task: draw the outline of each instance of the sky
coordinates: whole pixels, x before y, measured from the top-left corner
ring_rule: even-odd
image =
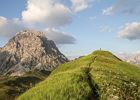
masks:
[[[35,29],[41,31],[43,31],[48,39],[54,40],[61,52],[65,54],[68,58],[73,58],[87,54],[91,53],[92,51],[100,49],[100,48],[104,50],[108,50],[114,53],[118,53],[122,52],[127,53],[132,53],[140,51],[140,0],[0,0],[0,47],[4,46],[8,41],[12,37],[18,32],[24,29]]]

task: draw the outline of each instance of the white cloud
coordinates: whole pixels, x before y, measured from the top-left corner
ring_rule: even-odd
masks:
[[[0,16],[0,37],[4,37],[9,38],[13,37],[16,33],[24,29],[25,29],[25,28],[22,23],[19,19],[15,19],[9,20],[7,18]],[[59,31],[53,28],[46,28],[44,31],[48,39],[52,40],[57,44],[74,44],[76,40],[73,36],[70,35],[63,32],[59,32]]]
[[[71,23],[72,21],[72,13],[70,9],[61,3],[60,4],[60,0],[28,0],[27,5],[27,6],[26,10],[22,12],[22,17],[23,21],[27,23],[31,23],[36,24],[34,23],[40,24],[44,24],[48,26],[49,27],[59,27],[64,26]]]
[[[16,19],[8,20],[7,18],[0,16],[0,37],[11,37],[17,32],[23,29],[24,29],[24,28],[20,21],[18,20],[20,19]]]
[[[113,10],[114,6],[113,8],[112,6],[108,8],[103,10],[103,14],[106,15],[112,15],[113,14]]]
[[[68,0],[73,3],[69,7],[65,5],[63,0],[27,0],[27,5],[25,10],[23,11],[22,12],[22,17],[19,21],[19,19],[12,19],[10,20],[4,17],[0,17],[0,37],[11,37],[15,35],[15,33],[24,29],[25,29],[25,24],[27,27],[31,27],[32,29],[36,29],[36,27],[40,28],[47,27],[47,29],[45,30],[47,34],[47,37],[53,40],[58,44],[71,44],[75,43],[76,39],[72,36],[63,32],[60,32],[53,28],[55,28],[59,29],[59,28],[69,24],[72,22],[73,13],[77,14],[75,13],[82,11],[86,9],[90,6],[89,3],[94,0]],[[93,19],[95,19],[95,17],[90,18]],[[49,27],[51,28],[48,28]]]
[[[107,8],[103,10],[103,14],[106,15],[111,15],[116,13],[120,13],[133,14],[140,14],[140,0],[117,0],[117,2],[113,5],[112,6]]]
[[[55,27],[55,28],[64,26],[71,23],[72,21],[73,13],[76,13],[84,10],[88,8],[89,7],[91,2],[95,0],[69,0],[72,4],[71,6],[73,7],[69,8],[69,7],[65,5],[63,0],[27,0],[27,5],[26,9],[22,12],[22,19],[25,23],[32,24],[39,24],[43,25],[42,24],[46,27]]]
[[[133,23],[126,24],[123,28],[123,29],[118,32],[119,37],[124,38],[131,40],[133,40],[140,39],[140,22],[131,22]]]
[[[107,33],[111,32],[112,32],[112,31],[111,27],[107,26],[103,26],[101,29],[101,32],[109,32]]]
[[[0,26],[2,26],[7,23],[7,19],[5,17],[1,16],[0,17]]]
[[[48,28],[43,31],[46,33],[46,37],[51,40],[52,40],[57,44],[74,44],[76,40],[73,36],[72,36],[63,32],[59,32],[59,31],[53,28]]]
[[[74,12],[79,12],[84,10],[88,8],[89,6],[89,4],[90,0],[71,0],[72,4],[72,8]]]

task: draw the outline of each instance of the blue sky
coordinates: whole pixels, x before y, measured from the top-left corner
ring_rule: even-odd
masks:
[[[56,39],[58,31],[65,39],[64,33],[68,35],[66,38],[68,38],[69,42],[65,40],[64,42],[62,37],[61,40],[62,45],[56,43],[62,52],[67,56],[74,57],[90,53],[94,50],[102,48],[103,49],[111,51],[116,53],[121,52],[125,52],[130,53],[140,51],[140,16],[139,18],[140,12],[140,0],[123,0],[125,1],[119,0],[79,0],[78,4],[75,0],[53,0],[53,3],[62,4],[56,7],[62,7],[62,9],[57,9],[53,6],[48,7],[50,8],[45,7],[49,4],[50,4],[50,0],[39,0],[39,3],[35,4],[37,0],[0,0],[0,13],[2,23],[4,19],[7,20],[7,24],[3,27],[0,22],[0,46],[3,46],[8,40],[12,36],[14,36],[14,34],[10,32],[9,26],[12,26],[12,28],[20,26],[18,29],[18,31],[23,27],[27,27],[37,29],[41,31],[48,28],[57,30],[57,32],[52,32],[55,30],[46,31],[52,33],[54,37],[51,37],[51,39]],[[33,4],[39,8],[41,4],[44,8],[41,10],[45,12],[50,11],[54,11],[54,13],[48,13],[51,15],[45,15],[40,11],[39,14],[35,13],[39,11],[35,7],[31,8],[32,3]],[[29,16],[30,12],[34,16],[38,17],[33,18]],[[42,1],[47,4],[46,5],[42,5]],[[55,14],[59,11],[63,11],[59,14]],[[18,22],[15,25],[15,17]],[[42,21],[40,21],[39,18],[45,19]],[[12,32],[16,32],[17,30],[12,30]],[[59,10],[56,13],[55,10]],[[75,42],[70,42],[70,40],[73,41]],[[7,32],[8,28],[9,31]],[[59,39],[56,40],[59,41]]]

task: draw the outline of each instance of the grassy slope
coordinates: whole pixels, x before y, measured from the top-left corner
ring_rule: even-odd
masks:
[[[140,99],[140,69],[133,65],[131,65],[122,61],[113,55],[109,52],[105,51],[96,51],[91,54],[87,56],[81,58],[64,64],[59,66],[47,79],[31,89],[19,97],[18,100],[99,100],[97,99],[104,100],[125,100],[123,99],[130,100],[136,100]]]
[[[19,96],[19,95],[35,85],[37,83],[45,79],[45,77],[50,73],[37,72],[36,70],[35,72],[29,73],[28,74],[21,77],[11,77],[1,76],[0,79],[0,100],[14,100],[15,97]]]

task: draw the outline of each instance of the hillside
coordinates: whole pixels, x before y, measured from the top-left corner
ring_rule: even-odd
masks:
[[[50,73],[51,72],[45,72],[38,71],[34,72],[26,73],[27,74],[19,77],[15,76],[17,77],[4,76],[0,76],[0,100],[15,100],[15,96],[16,97],[23,93],[32,87],[39,82],[44,80]]]
[[[111,53],[107,51],[96,51],[91,54],[87,56],[78,59],[61,65],[51,73],[51,74],[45,81],[41,82],[37,85],[17,98],[17,100],[139,100],[140,98],[140,69],[135,66],[122,61]]]
[[[46,36],[42,32],[33,30],[26,30],[19,32],[12,38],[9,41],[4,47],[0,48],[0,100],[14,100],[14,98],[18,96],[22,93],[23,93],[27,90],[32,87],[37,83],[44,80],[51,72],[53,70],[59,65],[68,61],[68,60],[58,49],[55,44],[52,40],[48,40]]]

